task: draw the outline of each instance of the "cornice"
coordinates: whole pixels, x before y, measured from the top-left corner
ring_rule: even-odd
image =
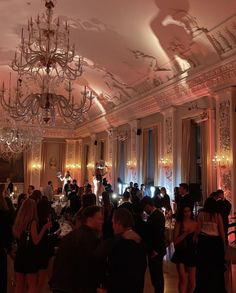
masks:
[[[68,138],[83,137],[89,136],[93,133],[99,133],[112,127],[116,127],[128,123],[133,120],[139,119],[159,112],[165,111],[170,107],[178,106],[184,103],[189,102],[204,96],[212,96],[218,90],[223,87],[228,87],[234,85],[236,81],[236,60],[234,56],[209,67],[199,72],[193,72],[188,76],[187,72],[176,78],[175,82],[172,80],[165,84],[159,86],[154,89],[150,90],[144,94],[138,95],[134,98],[114,108],[107,113],[100,116],[83,124],[76,131],[62,130],[50,130],[51,133],[60,137],[64,136]]]

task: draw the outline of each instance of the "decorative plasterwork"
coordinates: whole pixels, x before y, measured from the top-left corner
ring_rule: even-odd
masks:
[[[219,155],[223,158],[227,158],[230,162],[223,164],[219,164],[218,168],[219,178],[219,183],[220,187],[224,190],[226,197],[230,200],[232,200],[232,175],[230,161],[231,163],[231,155],[232,149],[231,151],[232,144],[231,146],[232,141],[230,127],[231,123],[230,114],[231,111],[230,106],[230,99],[227,99],[219,101],[218,108],[218,120],[219,118],[218,125],[218,151]]]
[[[172,145],[173,139],[172,140],[173,133],[173,129],[172,124],[173,126],[173,117],[169,117],[165,119],[166,129],[166,153],[167,155],[171,155],[172,157],[173,143]]]
[[[59,138],[74,138],[74,131],[73,129],[69,129],[53,128],[44,128],[43,133],[43,137],[48,138],[54,138],[52,137]]]
[[[231,145],[230,128],[230,102],[231,101],[227,100],[222,102],[219,104],[219,131],[220,137],[219,135],[220,144],[219,146],[221,151],[229,153],[231,149]]]
[[[152,90],[148,93],[137,96],[132,102],[128,102],[113,110],[106,114],[106,119],[107,123],[115,127],[128,122],[128,121],[137,119],[159,112],[171,106],[178,105],[188,102],[203,96],[211,96],[216,89],[232,84],[236,83],[236,60],[232,59],[226,63],[212,69],[204,72],[201,74],[195,74],[195,76],[191,78],[184,74],[183,73],[182,79],[176,79],[174,83],[163,85],[158,89]],[[83,135],[88,135],[88,131],[86,131],[91,125],[95,126],[95,124],[99,125],[99,131],[106,130],[100,122],[103,116],[81,126],[83,130]],[[76,131],[79,135],[80,128]]]
[[[236,46],[236,29],[235,31],[236,25],[236,15],[234,15],[234,16],[226,20],[224,23],[217,26],[208,33],[208,35],[214,46],[216,50],[220,56],[233,50]]]
[[[173,113],[164,113],[165,117],[164,122],[164,142],[163,157],[162,159],[163,161],[161,165],[164,177],[164,185],[169,193],[172,193],[173,187],[173,134]]]

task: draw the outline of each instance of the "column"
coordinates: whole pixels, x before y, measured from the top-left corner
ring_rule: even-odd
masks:
[[[113,190],[116,191],[117,187],[117,132],[114,128],[110,128],[109,130],[108,128],[108,143],[107,152],[108,176],[108,180],[112,185]]]
[[[83,140],[81,139],[80,139],[76,141],[76,147],[75,160],[77,167],[77,178],[79,186],[81,186],[83,181],[82,180],[82,153],[83,149],[82,148],[82,144]]]
[[[176,172],[176,166],[177,168],[175,161],[176,154],[176,150],[174,150],[175,138],[175,123],[176,117],[175,112],[176,110],[173,106],[162,113],[164,117],[163,124],[163,135],[162,152],[162,156],[160,161],[161,171],[161,179],[162,185],[166,187],[167,191],[167,192],[170,196],[173,194],[173,190],[175,185],[175,181],[174,179]]]
[[[90,183],[93,182],[93,177],[95,173],[95,167],[96,161],[95,163],[96,147],[95,143],[96,137],[95,133],[90,136],[90,145],[89,162],[87,166],[88,170],[88,179]]]
[[[113,158],[112,160],[113,154],[113,129],[111,128],[107,130],[107,144],[106,153],[105,158],[106,156],[107,173],[106,177],[108,182],[114,187],[112,173],[113,175],[112,168],[112,164]]]
[[[72,140],[68,139],[66,141],[66,152],[65,161],[66,169],[70,171],[71,175],[71,177],[77,179],[78,176],[77,171],[78,168],[77,167],[75,158],[76,154],[76,140]]]
[[[216,164],[217,170],[217,188],[223,189],[226,197],[232,203],[233,209],[235,212],[236,206],[235,194],[236,190],[236,135],[236,115],[235,111],[236,101],[236,91],[234,87],[228,87],[230,88],[223,89],[216,92],[216,117],[217,151],[214,164]]]
[[[36,190],[37,189],[42,189],[41,185],[40,187],[41,172],[42,164],[41,159],[42,145],[42,141],[40,138],[36,138],[36,139],[32,145],[31,152],[31,167],[30,180],[30,184],[34,186]]]

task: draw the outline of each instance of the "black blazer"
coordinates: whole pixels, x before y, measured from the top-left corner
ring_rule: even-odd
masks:
[[[164,256],[166,254],[165,235],[165,218],[162,212],[158,209],[156,209],[149,217],[147,221],[147,238],[146,240],[148,248],[148,253],[150,253],[154,250],[155,251],[160,255]]]

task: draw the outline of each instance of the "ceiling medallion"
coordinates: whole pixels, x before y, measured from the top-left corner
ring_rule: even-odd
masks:
[[[84,116],[89,110],[91,106],[93,97],[93,91],[85,87],[77,104],[73,95],[73,82],[77,80],[82,74],[82,57],[75,54],[75,46],[70,44],[70,30],[67,22],[61,24],[60,19],[53,19],[54,0],[44,0],[46,11],[42,16],[38,16],[35,21],[29,19],[26,35],[22,27],[21,40],[18,52],[16,52],[11,67],[17,74],[17,82],[14,89],[11,88],[11,76],[10,78],[7,98],[4,83],[2,87],[1,102],[4,109],[8,111],[9,115],[16,120],[21,120],[25,122],[38,123],[42,125],[54,125],[57,117],[61,117],[66,124],[71,124],[76,125],[84,120]]]

